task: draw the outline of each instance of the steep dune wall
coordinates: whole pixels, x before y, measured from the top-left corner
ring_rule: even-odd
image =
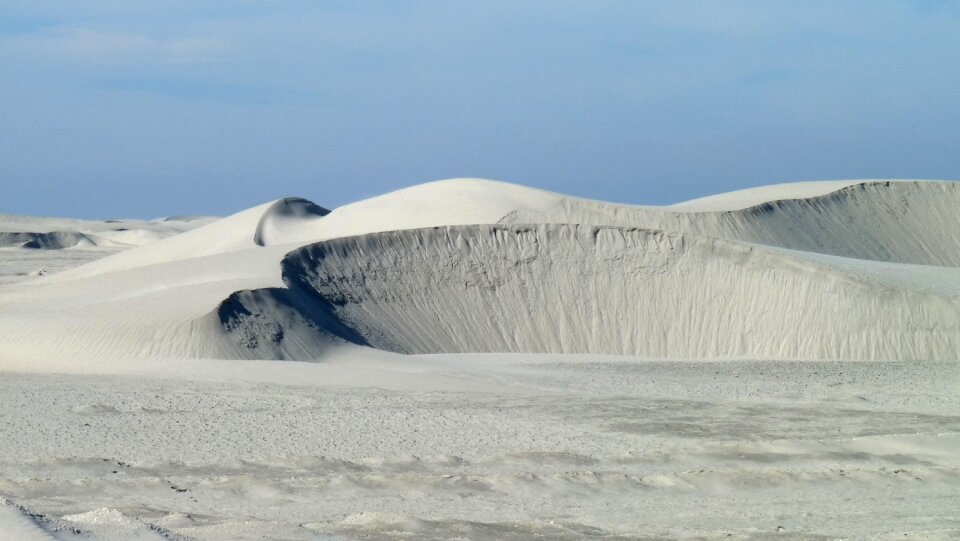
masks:
[[[516,225],[460,226],[389,232],[325,241],[293,251],[283,261],[284,282],[329,305],[337,320],[373,347],[408,353],[465,352],[546,352],[623,354],[673,358],[738,357],[789,359],[958,359],[960,352],[960,303],[956,297],[878,283],[849,272],[760,248],[727,241],[630,228],[552,224],[533,226]]]
[[[775,200],[740,210],[716,212],[674,212],[667,208],[635,207],[578,199],[566,198],[544,212],[516,211],[504,217],[501,223],[577,223],[641,227],[743,241],[839,256],[880,261],[960,267],[960,182],[879,181],[854,184],[826,194],[808,198]]]

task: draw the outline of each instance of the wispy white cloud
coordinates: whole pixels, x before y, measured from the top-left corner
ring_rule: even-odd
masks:
[[[220,37],[202,36],[177,36],[161,37],[140,33],[113,32],[81,27],[45,29],[34,32],[3,36],[0,43],[7,51],[7,55],[58,62],[72,62],[115,64],[135,63],[146,64],[168,63],[173,64],[188,64],[213,62],[225,58],[233,49],[233,43]]]

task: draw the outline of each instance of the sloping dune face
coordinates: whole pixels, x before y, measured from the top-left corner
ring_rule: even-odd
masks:
[[[544,212],[517,211],[500,220],[505,223],[583,223],[640,227],[721,238],[860,259],[939,266],[960,266],[960,182],[879,181],[854,183],[846,186],[831,182],[821,183],[827,187],[839,189],[811,197],[795,198],[775,199],[734,210],[706,211],[701,208],[720,208],[724,206],[691,202],[689,210],[675,211],[685,205],[663,208],[627,206],[579,199],[566,198]],[[803,191],[811,191],[806,184]]]
[[[284,280],[291,289],[309,293],[335,314],[338,320],[374,347],[405,353],[474,352],[542,352],[622,354],[661,357],[743,357],[797,359],[957,359],[960,348],[960,304],[954,291],[936,293],[878,283],[870,278],[779,252],[727,241],[632,228],[549,224],[444,227],[383,233],[321,242],[292,252],[283,261]]]
[[[129,250],[62,273],[58,278],[70,279],[93,276],[174,262],[245,251],[255,248],[290,242],[287,238],[302,229],[310,227],[316,221],[327,215],[329,211],[304,198],[293,197],[282,199],[247,209],[227,217],[152,244]]]
[[[825,195],[808,199],[774,201],[740,211],[709,215],[698,233],[737,239],[762,244],[860,259],[942,266],[960,267],[960,185],[952,182],[874,182],[854,185]]]

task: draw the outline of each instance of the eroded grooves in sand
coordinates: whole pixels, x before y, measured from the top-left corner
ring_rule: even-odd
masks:
[[[799,359],[956,359],[960,350],[960,305],[954,297],[876,283],[867,277],[764,248],[713,239],[638,229],[554,224],[533,226],[517,225],[460,226],[391,232],[327,241],[296,250],[284,259],[284,279],[289,286],[315,292],[342,322],[374,347],[406,353],[472,352],[542,352],[622,354],[664,357],[741,357]]]

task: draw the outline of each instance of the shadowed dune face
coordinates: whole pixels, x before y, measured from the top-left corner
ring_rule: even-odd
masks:
[[[957,359],[960,348],[960,306],[956,298],[907,288],[881,287],[865,278],[783,253],[727,241],[631,228],[550,224],[461,226],[389,232],[320,242],[291,252],[283,261],[283,281],[297,294],[273,296],[273,306],[254,305],[261,319],[281,323],[273,352],[283,358],[298,358],[296,346],[285,346],[283,336],[293,333],[300,344],[312,333],[402,353],[507,352],[599,353],[682,358],[737,357],[796,359]]]
[[[297,292],[284,288],[266,288],[262,289],[238,291],[221,303],[216,312],[221,325],[236,346],[238,351],[252,358],[281,359],[310,359],[334,344],[351,343],[359,345],[368,345],[365,339],[341,321],[328,301],[310,292]]]

